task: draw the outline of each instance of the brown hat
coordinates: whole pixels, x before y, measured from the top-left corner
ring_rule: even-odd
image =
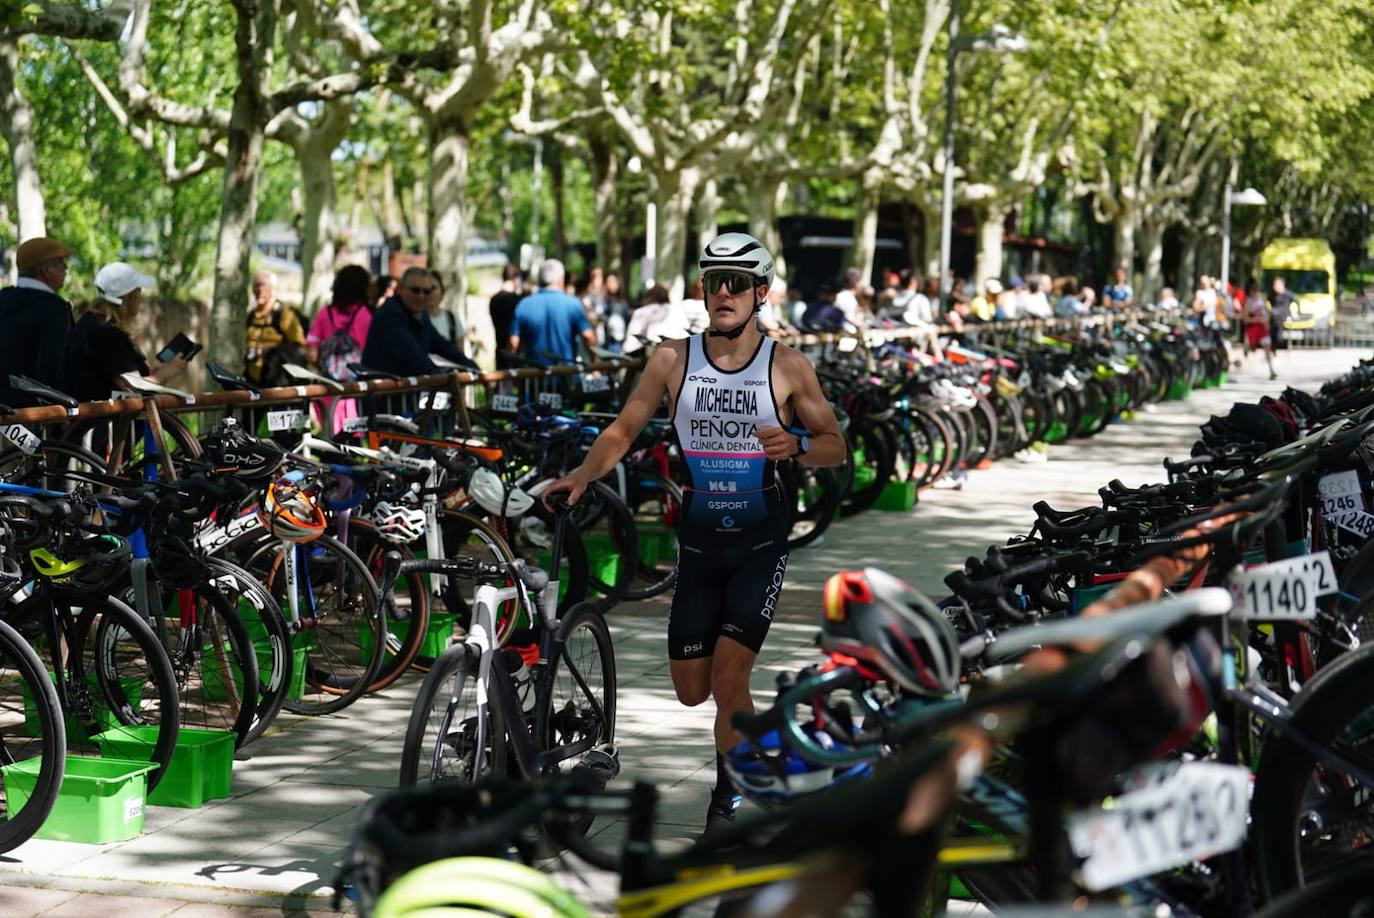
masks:
[[[23,242],[16,251],[16,266],[20,271],[35,268],[51,260],[71,256],[75,253],[73,249],[53,239],[46,237],[36,237]]]

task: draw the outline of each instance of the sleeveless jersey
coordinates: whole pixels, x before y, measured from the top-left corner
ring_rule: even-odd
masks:
[[[771,382],[771,369],[775,343],[766,336],[748,364],[735,372],[722,371],[711,363],[706,353],[704,333],[688,338],[685,376],[674,408],[673,423],[688,475],[685,502],[685,522],[694,529],[717,533],[746,531],[782,517],[775,477],[775,463],[768,459],[755,433],[758,427],[782,426]]]

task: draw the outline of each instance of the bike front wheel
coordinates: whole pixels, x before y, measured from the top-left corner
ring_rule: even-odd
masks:
[[[458,780],[474,782],[487,773],[504,773],[506,757],[505,735],[496,704],[480,712],[477,703],[480,655],[476,648],[467,644],[454,644],[435,660],[421,686],[411,710],[403,747],[398,785],[403,787],[443,780]]]

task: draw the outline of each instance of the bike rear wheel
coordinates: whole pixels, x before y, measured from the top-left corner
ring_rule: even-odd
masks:
[[[442,780],[457,780],[472,782],[489,773],[505,773],[506,747],[504,731],[495,704],[488,707],[485,718],[479,714],[477,699],[480,657],[476,647],[466,644],[454,644],[435,660],[421,686],[411,710],[403,746],[399,782],[402,787]]]
[[[11,850],[33,837],[52,810],[62,783],[66,753],[66,736],[58,695],[41,659],[30,644],[12,626],[0,621],[0,764],[12,766],[24,763],[23,768],[32,772],[31,780],[25,780],[24,804],[16,809],[11,806],[11,782],[0,772],[0,853]]]

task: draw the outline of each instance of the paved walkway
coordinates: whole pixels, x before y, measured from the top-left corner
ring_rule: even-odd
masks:
[[[394,785],[405,721],[417,683],[412,677],[335,715],[314,719],[283,714],[270,733],[241,754],[235,768],[234,796],[197,810],[149,807],[144,836],[132,841],[102,846],[33,840],[0,859],[0,917],[67,916],[235,916],[328,915],[334,866],[367,799]],[[837,523],[820,543],[792,558],[787,584],[753,684],[759,702],[769,698],[775,672],[815,661],[812,639],[822,583],[837,569],[876,563],[934,595],[943,595],[942,577],[966,557],[1029,529],[1035,499],[1068,508],[1097,502],[1096,488],[1115,477],[1133,485],[1161,480],[1161,458],[1186,456],[1199,423],[1238,400],[1255,400],[1288,384],[1311,389],[1367,356],[1363,350],[1293,351],[1280,356],[1281,381],[1269,382],[1257,357],[1222,389],[1198,391],[1188,403],[1165,403],[1084,443],[1052,447],[1050,462],[1028,466],[1008,461],[972,475],[965,490],[927,492],[914,513],[870,513]],[[611,615],[619,672],[618,738],[627,776],[647,777],[663,785],[660,838],[685,842],[699,834],[714,773],[710,705],[690,710],[678,704],[671,689],[664,652],[665,600],[621,606]],[[552,866],[579,896],[603,910],[613,897],[613,878]]]

